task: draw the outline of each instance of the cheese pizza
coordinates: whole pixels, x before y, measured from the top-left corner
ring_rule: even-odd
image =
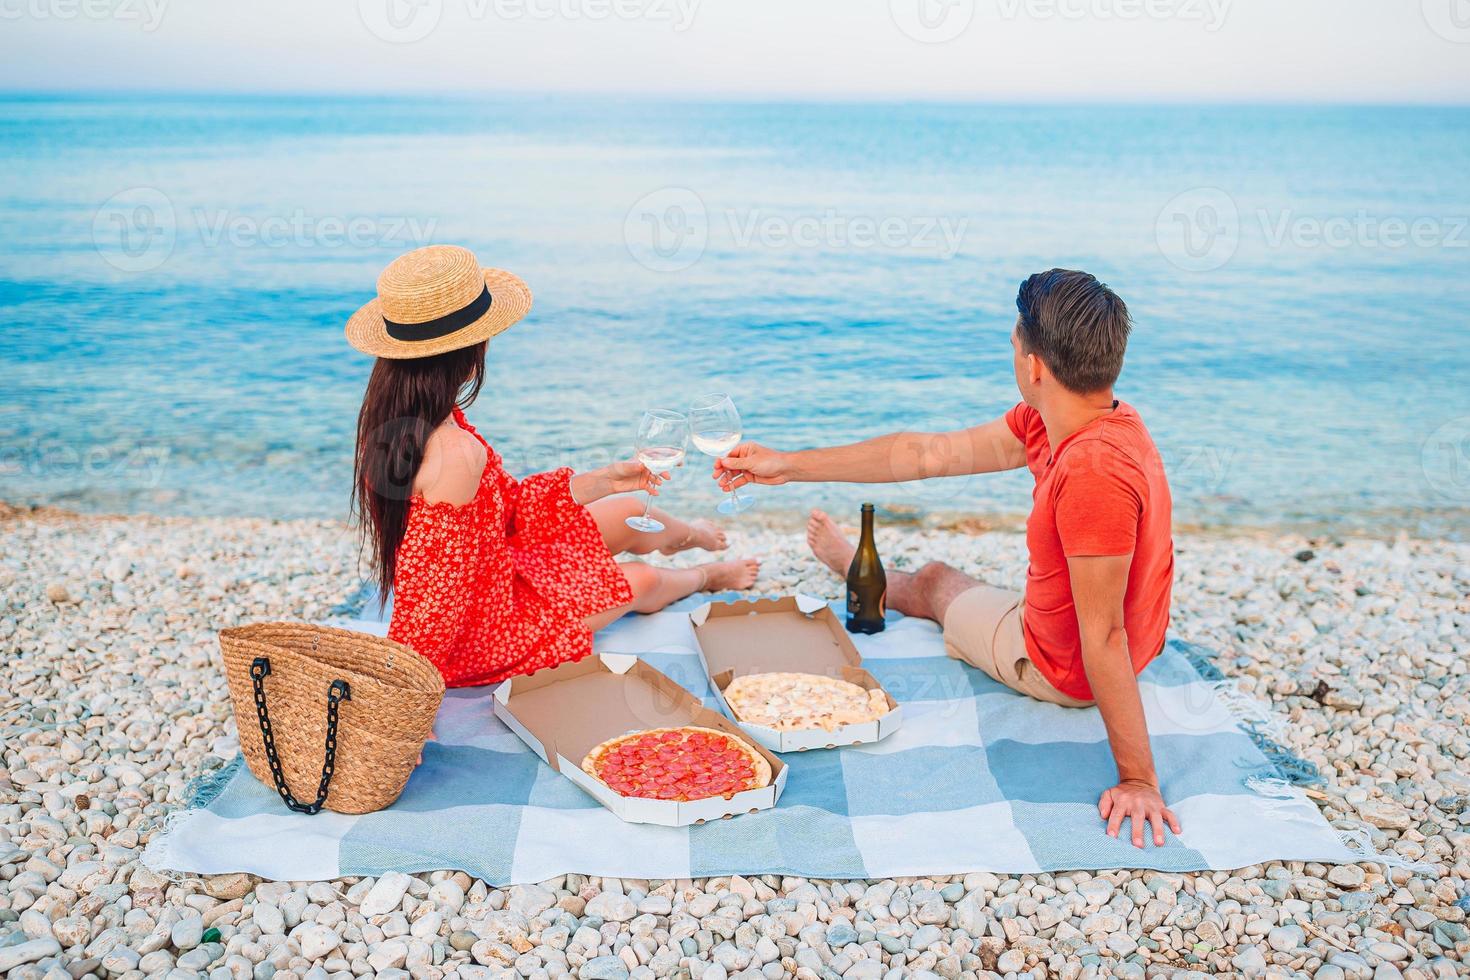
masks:
[[[891,710],[886,695],[879,689],[869,690],[850,682],[827,676],[797,673],[763,673],[736,677],[724,690],[724,698],[736,716],[742,721],[783,731],[820,729],[831,732],[842,726],[876,720]]]
[[[694,726],[631,732],[609,740],[592,749],[581,764],[584,771],[623,796],[684,802],[715,797],[729,798],[737,793],[770,785],[773,770],[765,757],[741,739],[718,730]]]

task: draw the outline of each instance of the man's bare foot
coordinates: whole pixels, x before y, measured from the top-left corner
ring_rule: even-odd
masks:
[[[758,576],[760,563],[758,559],[746,558],[706,564],[700,567],[705,571],[706,576],[702,591],[711,592],[730,590],[744,590],[750,588],[755,582]]]
[[[833,519],[823,511],[815,509],[811,511],[807,528],[807,542],[815,557],[840,577],[846,575],[856,550]]]
[[[670,555],[689,549],[696,548],[712,552],[723,550],[728,546],[725,533],[720,526],[707,519],[699,519],[689,522],[690,530],[684,541],[677,545],[661,548],[660,553]]]

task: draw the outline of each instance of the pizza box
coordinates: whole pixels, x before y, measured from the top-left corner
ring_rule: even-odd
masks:
[[[752,746],[771,764],[772,782],[764,788],[742,792],[727,800],[722,797],[686,802],[632,798],[620,795],[582,770],[581,762],[594,747],[621,734],[654,728],[693,725],[719,730],[750,742],[735,724],[703,704],[677,683],[631,654],[600,654],[504,681],[493,690],[494,713],[524,741],[541,759],[625,821],[670,826],[684,826],[773,807],[785,787],[788,771],[780,759],[759,745]]]
[[[779,753],[875,742],[895,732],[901,725],[901,707],[861,664],[861,658],[845,628],[825,600],[801,594],[776,598],[707,603],[690,613],[699,652],[724,710],[763,746]],[[833,730],[783,731],[757,724],[740,722],[724,698],[724,689],[738,676],[771,672],[795,672],[837,677],[867,689],[883,691],[891,710],[875,721],[841,726]]]

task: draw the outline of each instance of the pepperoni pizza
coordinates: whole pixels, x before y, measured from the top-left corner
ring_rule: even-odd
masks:
[[[623,796],[684,802],[715,797],[729,798],[740,792],[768,786],[773,775],[769,762],[746,742],[722,731],[695,726],[646,730],[618,736],[595,747],[582,762],[583,770]]]

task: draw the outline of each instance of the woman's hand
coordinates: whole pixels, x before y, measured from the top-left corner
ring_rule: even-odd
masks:
[[[616,462],[596,470],[573,476],[570,487],[573,499],[578,503],[584,505],[613,494],[630,492],[645,491],[656,497],[659,485],[671,476],[668,472],[656,473],[649,470],[635,459]]]
[[[658,473],[651,471],[636,459],[618,461],[605,467],[609,487],[608,494],[628,492],[645,491],[655,496],[659,493],[657,487],[671,476],[668,472]]]

